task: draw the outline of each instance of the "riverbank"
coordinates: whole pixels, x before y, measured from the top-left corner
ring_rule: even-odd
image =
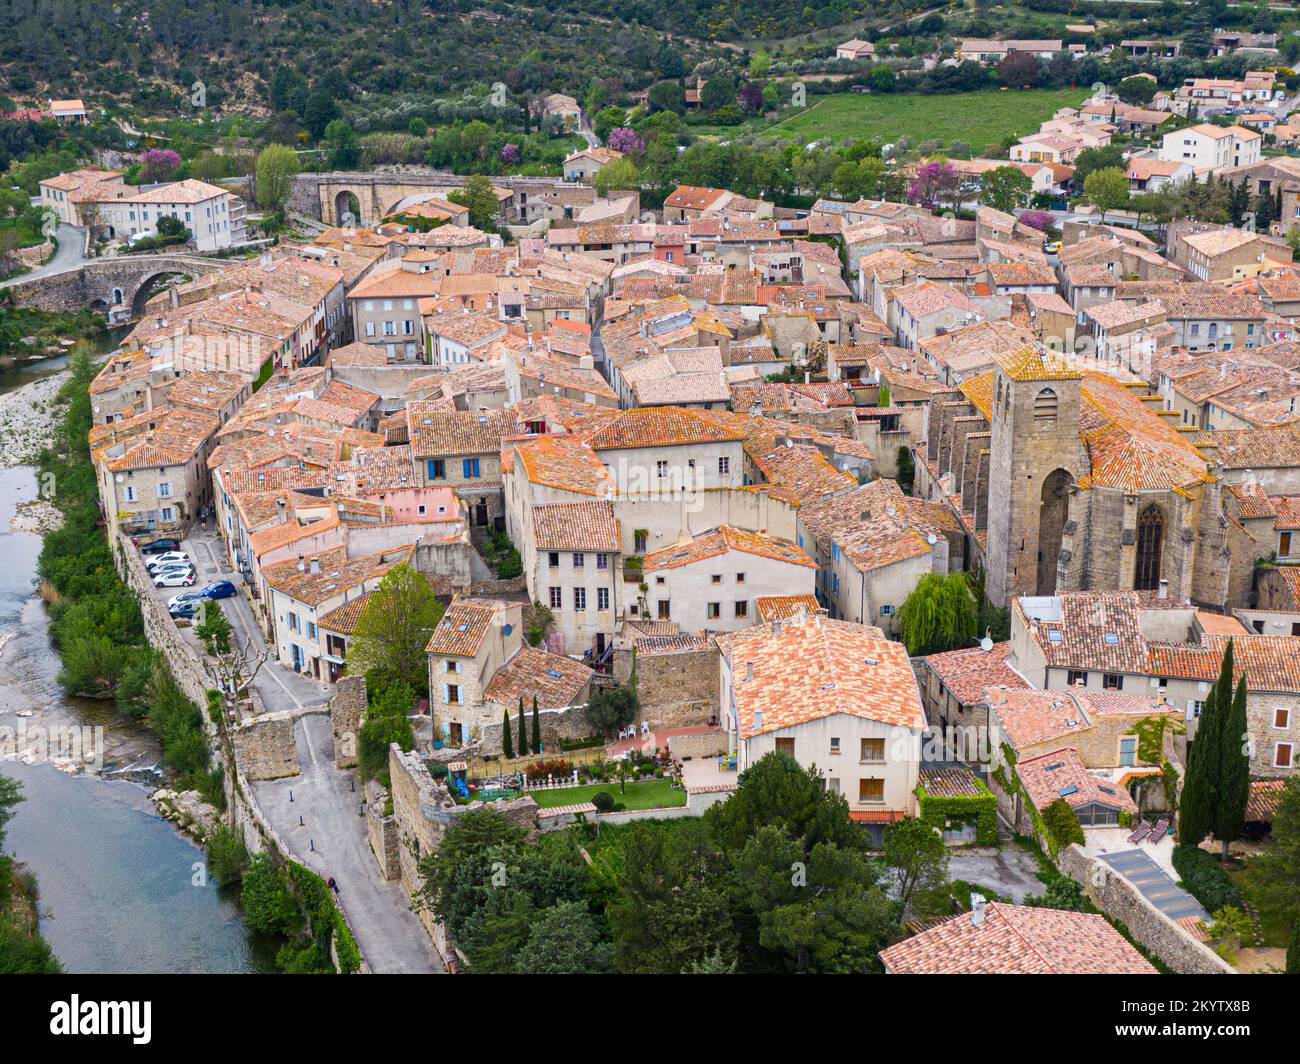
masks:
[[[0,396],[0,469],[33,464],[43,450],[53,445],[59,419],[57,396],[70,376],[70,371],[62,370],[9,393]]]

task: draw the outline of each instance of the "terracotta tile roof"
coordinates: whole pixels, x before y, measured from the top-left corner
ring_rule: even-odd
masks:
[[[822,609],[814,595],[788,595],[786,596],[758,596],[755,601],[759,622],[764,623],[769,621],[796,618],[802,615],[809,616]]]
[[[361,615],[369,601],[371,592],[367,592],[320,616],[318,623],[319,627],[334,632],[346,635],[351,635]]]
[[[1250,782],[1246,818],[1247,822],[1271,823],[1274,817],[1287,782],[1278,778],[1278,780],[1254,780]]]
[[[345,546],[341,546],[304,557],[305,570],[299,570],[299,559],[290,559],[262,567],[262,575],[268,586],[305,605],[316,606],[336,595],[380,578],[397,565],[405,562],[413,547],[401,547],[348,560]]]
[[[612,502],[604,501],[552,504],[532,507],[533,529],[536,547],[540,550],[555,550],[618,553],[621,549],[621,528],[614,515]]]
[[[1018,382],[1031,381],[1075,380],[1080,379],[1082,374],[1067,364],[1063,359],[1039,345],[1028,344],[1016,349],[999,351],[993,356],[1003,372],[1009,379]]]
[[[1047,265],[1022,262],[990,262],[985,268],[993,284],[1000,287],[1007,286],[1041,286],[1046,285],[1055,288],[1057,281],[1056,273]]]
[[[512,470],[515,457],[519,461],[528,480],[534,484],[597,497],[607,497],[613,494],[615,486],[608,472],[592,450],[582,439],[571,436],[543,436],[516,445],[503,455],[503,474]]]
[[[587,442],[594,450],[643,448],[690,444],[727,442],[742,439],[742,432],[717,425],[702,417],[696,411],[669,407],[646,407],[612,413],[587,436]]]
[[[929,768],[922,767],[919,771],[920,783],[929,795],[939,797],[981,796],[990,793],[976,778],[970,767]]]
[[[1073,809],[1094,803],[1134,814],[1138,814],[1138,807],[1125,787],[1089,773],[1074,748],[1064,748],[1050,753],[1017,762],[1016,772],[1035,806],[1040,812],[1059,798],[1064,798]]]
[[[471,657],[476,656],[490,628],[501,609],[502,604],[489,600],[457,598],[449,605],[426,647],[427,653],[446,656]]]
[[[514,435],[516,428],[513,412],[506,410],[473,411],[426,409],[422,403],[410,403],[408,407],[408,421],[412,453],[417,459],[453,455],[479,455],[500,452],[503,437]]]
[[[219,419],[187,410],[171,408],[152,412],[157,419],[154,428],[124,442],[119,454],[111,455],[105,452],[117,449],[117,445],[108,444],[100,454],[107,468],[115,472],[188,464],[213,437],[219,425]]]
[[[957,289],[945,284],[924,281],[911,285],[900,286],[891,293],[893,299],[914,319],[920,319],[943,310],[951,309],[962,311],[973,316],[979,314],[979,308]]]
[[[795,543],[759,533],[724,525],[715,529],[698,534],[689,540],[648,553],[644,559],[644,573],[677,568],[723,555],[730,551],[736,551],[773,560],[815,569],[817,564]]]
[[[925,720],[917,685],[904,646],[885,638],[879,629],[812,615],[807,621],[777,621],[717,637],[719,647],[730,664],[740,731],[747,738],[840,714],[845,714],[912,730],[924,729]],[[754,679],[746,679],[752,665]]]
[[[973,974],[977,975],[1046,974],[1155,974],[1157,970],[1100,915],[987,903],[983,922],[975,926],[968,912],[880,952],[889,971],[898,974]]]
[[[980,647],[961,649],[929,656],[924,660],[950,693],[963,705],[972,705],[980,702],[986,689],[995,689],[1004,686],[1010,690],[1029,688],[1028,683],[1006,663],[1010,653],[1010,641],[994,644],[991,650],[985,651]]]
[[[546,652],[524,645],[515,654],[492,678],[484,692],[486,700],[510,707],[516,706],[522,697],[527,708],[535,696],[540,710],[557,709],[579,704],[595,670],[568,656]]]

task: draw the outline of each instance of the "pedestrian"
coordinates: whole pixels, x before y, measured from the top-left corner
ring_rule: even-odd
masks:
[[[328,888],[336,894],[339,893],[338,887],[334,877],[328,877],[327,884]]]

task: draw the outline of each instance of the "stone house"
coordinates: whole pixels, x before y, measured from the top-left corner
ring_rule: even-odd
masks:
[[[845,797],[853,820],[863,826],[872,847],[879,847],[885,826],[915,813],[925,718],[915,678],[903,648],[875,628],[813,615],[802,619],[778,620],[717,637],[721,656],[720,706],[723,725],[741,772],[770,752],[785,753],[806,768],[815,766],[826,780],[826,788]]]

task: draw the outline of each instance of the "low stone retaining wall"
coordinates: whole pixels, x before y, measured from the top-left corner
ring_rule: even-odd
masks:
[[[1207,946],[1194,938],[1145,898],[1138,889],[1116,870],[1088,855],[1075,843],[1058,854],[1058,863],[1062,872],[1081,883],[1086,894],[1103,912],[1124,924],[1136,940],[1173,970],[1182,974],[1236,974],[1234,969]]]
[[[669,754],[672,759],[678,761],[688,758],[706,758],[723,755],[728,752],[726,731],[719,730],[710,732],[670,735],[667,742]]]
[[[598,814],[597,819],[599,824],[626,824],[638,821],[650,820],[674,819],[698,815],[688,806],[653,809],[631,810]]]

